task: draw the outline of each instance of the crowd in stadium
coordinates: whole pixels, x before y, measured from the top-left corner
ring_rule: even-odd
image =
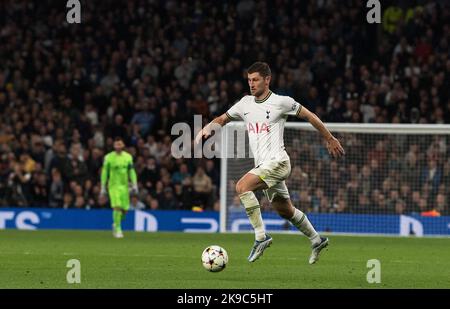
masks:
[[[335,161],[330,161],[328,157],[323,155],[323,150],[308,143],[301,143],[301,151],[291,150],[298,163],[294,168],[292,174],[296,176],[290,178],[290,187],[298,189],[291,191],[293,201],[302,209],[307,209],[313,212],[336,212],[397,214],[414,213],[432,216],[440,214],[447,215],[449,210],[446,202],[450,180],[450,162],[447,155],[448,142],[445,137],[434,137],[427,135],[420,137],[411,135],[399,136],[376,134],[346,134],[340,134],[342,139],[347,140],[352,149],[342,165]]]
[[[100,171],[104,154],[112,150],[113,137],[122,136],[134,158],[139,184],[140,198],[132,198],[133,209],[218,209],[220,160],[174,159],[171,155],[171,128],[174,123],[186,122],[193,126],[194,115],[201,114],[205,123],[224,112],[248,91],[244,69],[256,60],[269,62],[273,73],[272,91],[291,96],[327,122],[376,123],[450,123],[450,7],[445,1],[404,1],[383,7],[382,25],[367,24],[365,1],[195,1],[154,1],[83,2],[82,24],[66,24],[65,7],[53,8],[50,1],[7,1],[0,3],[0,187],[0,206],[84,208],[109,207],[107,198],[100,198]],[[362,156],[355,164],[346,164],[352,160],[321,160],[306,142],[299,151],[289,150],[293,162],[307,162],[293,166],[288,184],[294,203],[305,210],[322,212],[389,213],[419,212],[449,214],[450,186],[449,136],[429,140],[429,144],[412,142],[400,149],[392,149],[388,137],[365,144],[357,135],[346,135],[341,139],[348,155]]]

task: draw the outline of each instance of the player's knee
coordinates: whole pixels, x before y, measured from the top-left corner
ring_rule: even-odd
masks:
[[[249,191],[248,189],[242,181],[238,181],[235,188],[236,189],[236,193],[240,195],[241,194],[246,192]]]

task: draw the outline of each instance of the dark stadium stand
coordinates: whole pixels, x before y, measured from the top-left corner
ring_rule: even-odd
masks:
[[[53,1],[0,1],[0,206],[72,208],[109,208],[107,200],[99,197],[100,171],[104,154],[111,150],[114,136],[122,136],[134,158],[140,189],[139,209],[191,209],[195,206],[205,209],[218,209],[220,160],[174,159],[170,154],[172,125],[180,121],[193,125],[194,114],[203,114],[205,122],[222,113],[247,92],[245,69],[255,61],[267,61],[275,74],[271,89],[278,94],[290,95],[327,122],[450,124],[450,7],[447,1],[387,1],[383,7],[383,26],[365,23],[365,1],[86,1],[83,5],[82,26],[65,24],[64,0],[56,10]],[[320,212],[336,211],[332,204],[343,205],[338,211],[365,213],[377,208],[377,213],[401,213],[413,211],[435,211],[449,215],[450,187],[450,140],[446,137],[443,145],[424,145],[390,156],[383,143],[366,151],[364,164],[331,166],[322,170],[315,165],[310,165],[309,178],[336,177],[335,187],[329,189],[314,181],[296,200],[305,210]],[[403,163],[398,169],[419,180],[413,183],[394,179],[395,175],[378,173],[373,158],[384,164]],[[290,183],[302,183],[302,171],[294,168]],[[309,156],[306,147],[300,155]]]

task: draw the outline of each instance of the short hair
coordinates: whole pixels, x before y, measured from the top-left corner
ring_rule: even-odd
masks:
[[[271,76],[271,72],[270,68],[268,64],[264,62],[255,62],[247,69],[247,73],[249,74],[258,72],[264,78],[268,76]]]
[[[123,138],[119,136],[118,136],[114,138],[114,142],[118,142],[119,141],[124,142]]]

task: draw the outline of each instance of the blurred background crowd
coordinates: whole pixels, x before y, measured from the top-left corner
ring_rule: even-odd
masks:
[[[296,207],[311,212],[331,213],[388,214],[419,214],[426,216],[450,215],[450,209],[448,205],[450,181],[450,159],[448,155],[449,141],[445,135],[409,135],[342,133],[337,135],[347,144],[347,155],[342,161],[331,160],[325,148],[317,142],[316,133],[288,129],[286,133],[292,137],[287,147],[293,164],[291,175],[287,182],[292,201]],[[272,211],[267,199],[261,196],[266,211]],[[238,211],[236,203],[240,200],[235,195],[235,200],[231,202],[233,211]],[[230,190],[235,183],[229,183]]]
[[[382,1],[382,24],[367,24],[365,1],[296,0],[252,1],[168,1],[148,0],[114,1],[83,1],[81,24],[67,24],[65,2],[8,0],[0,2],[0,147],[0,205],[28,207],[98,208],[109,207],[107,199],[99,199],[99,177],[103,156],[112,149],[112,141],[115,136],[123,137],[134,159],[139,182],[140,198],[132,198],[132,209],[219,209],[220,160],[174,159],[170,154],[172,125],[180,121],[193,125],[194,115],[202,115],[204,124],[225,111],[248,92],[245,68],[257,60],[269,62],[274,75],[271,89],[276,93],[291,96],[327,122],[374,123],[450,123],[450,7],[448,1]],[[311,146],[299,139],[300,147],[290,152],[294,162],[306,162],[294,166],[289,182],[295,203],[309,211],[402,213],[414,211],[437,211],[448,214],[450,161],[448,136],[430,139],[426,142],[408,141],[394,150],[389,136],[366,141],[356,134],[342,138],[350,158],[340,161],[322,160]],[[352,153],[362,159],[351,160]]]

